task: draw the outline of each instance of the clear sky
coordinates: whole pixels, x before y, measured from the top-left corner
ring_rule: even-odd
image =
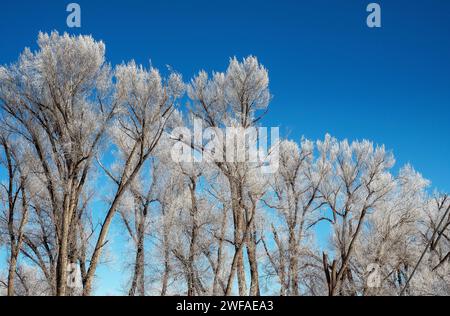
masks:
[[[106,43],[108,61],[115,64],[133,59],[148,66],[149,61],[159,69],[169,65],[189,78],[199,70],[225,70],[231,56],[240,58],[253,54],[269,69],[273,99],[263,125],[268,126],[280,126],[283,134],[298,140],[303,135],[312,139],[322,138],[327,132],[338,138],[359,139],[367,138],[394,151],[398,167],[409,162],[427,178],[431,180],[434,188],[450,192],[450,1],[446,0],[326,0],[303,1],[241,0],[215,1],[211,0],[107,1],[78,0],[82,11],[82,28],[70,30],[66,25],[66,5],[71,1],[28,1],[17,0],[0,2],[0,64],[13,62],[26,45],[34,48],[38,32],[56,30],[63,32],[90,34]],[[371,2],[380,3],[382,11],[382,28],[371,29],[366,26],[366,5]],[[117,282],[102,288],[101,294],[115,292],[118,286]]]

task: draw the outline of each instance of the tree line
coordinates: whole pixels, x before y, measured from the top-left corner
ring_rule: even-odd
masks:
[[[37,51],[25,49],[15,64],[0,66],[0,155],[1,178],[0,249],[7,254],[7,262],[0,274],[0,293],[6,295],[92,295],[96,289],[96,271],[114,255],[126,257],[128,280],[122,292],[128,295],[227,295],[254,296],[269,294],[286,296],[317,295],[450,295],[450,196],[430,189],[430,183],[408,164],[395,172],[392,152],[367,140],[350,142],[325,135],[322,140],[312,141],[304,138],[299,141],[284,139],[270,145],[277,151],[278,169],[273,173],[263,173],[263,164],[246,161],[227,161],[225,146],[216,146],[209,154],[223,159],[177,161],[173,159],[174,148],[200,154],[208,151],[203,146],[174,132],[180,127],[191,128],[195,120],[200,120],[205,127],[221,131],[231,126],[246,130],[260,126],[271,100],[268,72],[253,55],[240,61],[233,57],[224,72],[200,72],[186,83],[179,73],[171,71],[165,77],[155,68],[146,68],[132,61],[112,67],[105,59],[105,45],[89,36],[76,36],[39,33]],[[119,254],[110,249],[111,229],[115,224],[127,240]],[[73,275],[80,276],[74,287],[71,281]],[[76,267],[75,275],[68,267]]]

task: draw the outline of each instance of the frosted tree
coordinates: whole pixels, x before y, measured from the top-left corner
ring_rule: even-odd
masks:
[[[86,275],[84,287],[84,295],[90,294],[95,273],[106,238],[113,218],[116,213],[122,198],[138,175],[144,165],[151,156],[167,127],[168,122],[175,108],[176,101],[184,93],[184,85],[179,74],[172,73],[166,81],[155,68],[147,70],[131,61],[130,63],[117,66],[115,73],[116,83],[114,89],[113,104],[117,106],[117,113],[109,130],[109,134],[116,149],[119,161],[114,170],[105,170],[115,184],[116,188],[99,233]]]
[[[201,295],[205,295],[208,291],[206,280],[209,274],[209,267],[202,258],[203,250],[209,248],[210,236],[206,234],[208,226],[214,222],[213,214],[209,211],[213,209],[206,199],[198,192],[199,183],[202,176],[202,169],[192,164],[179,164],[176,168],[176,176],[180,177],[183,182],[184,191],[181,196],[183,200],[183,206],[178,208],[177,213],[174,214],[177,225],[178,234],[174,235],[173,255],[177,260],[180,269],[186,281],[187,287],[187,296]]]
[[[28,143],[33,149],[36,162],[35,172],[39,174],[40,180],[45,187],[50,201],[51,215],[57,236],[56,295],[66,295],[67,266],[70,261],[76,261],[70,248],[70,235],[75,226],[72,221],[76,214],[80,196],[89,174],[93,160],[107,125],[113,117],[114,107],[108,106],[106,101],[110,72],[104,58],[105,47],[103,43],[94,41],[92,37],[61,35],[54,32],[50,34],[39,33],[38,42],[39,50],[35,52],[26,49],[20,57],[18,62],[8,67],[1,67],[0,99],[3,112],[8,118],[6,122],[9,130]]]
[[[156,259],[157,268],[155,268],[157,277],[153,280],[156,294],[163,296],[177,294],[177,290],[173,288],[174,283],[175,285],[180,277],[177,268],[173,254],[174,242],[176,239],[172,237],[178,234],[176,219],[177,211],[184,206],[185,189],[182,182],[179,177],[174,176],[172,170],[162,165],[158,165],[161,169],[159,180],[159,189],[157,192],[157,197],[160,207],[159,213],[155,218],[154,232],[151,232],[152,239],[155,246],[152,253],[152,257]]]
[[[1,188],[2,205],[4,205],[4,211],[0,216],[0,227],[6,229],[9,237],[9,266],[7,280],[7,295],[12,296],[16,294],[15,288],[16,278],[18,268],[17,263],[23,245],[25,229],[28,220],[29,210],[29,206],[27,186],[28,179],[26,166],[20,162],[26,158],[17,141],[15,142],[13,136],[2,130],[0,137],[0,145],[3,151],[1,165],[6,171],[7,179],[7,183],[2,183]]]
[[[429,199],[424,207],[425,211],[425,215],[419,220],[419,238],[421,242],[414,258],[415,262],[410,269],[411,272],[405,275],[405,283],[399,295],[449,295],[450,291],[449,283],[450,267],[449,226],[450,228],[450,202],[447,194],[436,194],[435,197]]]
[[[311,232],[307,230],[315,224],[317,210],[323,206],[324,202],[319,192],[319,188],[326,175],[327,170],[318,167],[314,155],[314,144],[310,141],[303,139],[300,147],[293,141],[283,141],[280,145],[280,166],[271,183],[271,193],[264,203],[269,207],[276,210],[277,214],[272,216],[270,228],[276,249],[271,251],[265,240],[264,244],[269,261],[280,283],[280,295],[291,295],[298,296],[300,292],[301,264],[308,260],[307,257],[312,255],[312,250],[308,247],[311,237]],[[276,221],[281,217],[281,222]],[[305,267],[312,265],[308,263]]]
[[[154,196],[154,183],[152,180],[149,186],[142,175],[132,183],[129,190],[120,204],[119,211],[122,221],[128,233],[132,243],[134,251],[134,261],[132,265],[132,274],[130,287],[128,293],[129,296],[136,296],[134,295],[144,296],[146,293],[145,270],[146,236],[150,227],[149,213],[153,203],[158,203]]]
[[[225,73],[214,73],[211,79],[203,70],[193,79],[188,87],[188,94],[192,102],[191,111],[195,117],[201,119],[207,127],[223,130],[227,127],[233,127],[244,131],[255,126],[267,109],[268,104],[270,100],[268,72],[264,67],[260,65],[255,57],[249,57],[240,62],[235,58],[230,61],[228,69]],[[249,194],[247,183],[251,167],[248,163],[236,161],[232,162],[226,158],[238,153],[227,153],[225,148],[215,148],[217,154],[222,155],[222,159],[216,160],[216,167],[226,176],[233,217],[235,254],[228,282],[226,294],[230,294],[234,277],[237,273],[239,295],[259,295],[260,291],[256,254],[256,246],[254,236],[254,226],[253,222],[260,191],[255,195]],[[249,261],[251,282],[249,292],[247,292],[246,275],[244,268],[243,249],[247,249]],[[203,149],[193,144],[196,150],[203,151]]]
[[[165,261],[161,293],[167,294],[169,278],[176,279],[176,283],[180,285],[175,289],[171,289],[172,293],[184,293],[189,296],[211,294],[218,281],[216,272],[217,265],[216,258],[212,253],[216,248],[216,240],[213,232],[218,231],[220,224],[217,219],[217,209],[211,201],[210,196],[204,188],[213,181],[208,164],[192,162],[177,162],[172,160],[170,149],[177,143],[173,139],[163,138],[157,155],[158,163],[157,173],[160,180],[157,191],[161,208],[160,223],[156,240],[160,248],[160,252]]]
[[[425,191],[429,183],[410,166],[405,166],[394,180],[394,186],[387,199],[371,210],[367,216],[365,228],[356,242],[355,255],[350,261],[355,282],[354,289],[359,295],[398,295],[405,284],[406,277],[411,270],[418,255],[419,244],[418,227],[419,222],[424,216],[427,195]],[[371,268],[377,271],[370,271]]]
[[[355,251],[355,245],[362,232],[368,214],[379,207],[386,199],[395,185],[393,177],[389,172],[394,163],[393,156],[382,147],[374,147],[372,143],[365,141],[349,143],[345,141],[339,142],[328,135],[324,141],[318,141],[317,146],[323,159],[320,163],[320,168],[325,168],[329,170],[325,179],[318,188],[320,193],[327,204],[323,219],[331,223],[333,231],[332,247],[334,256],[331,262],[326,252],[323,253],[323,266],[328,286],[329,295],[337,295],[354,294],[354,281],[350,263]]]

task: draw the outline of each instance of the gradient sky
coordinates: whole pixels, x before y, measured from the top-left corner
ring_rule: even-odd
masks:
[[[63,32],[90,34],[106,43],[107,59],[114,65],[134,58],[138,63],[163,68],[168,64],[188,79],[200,70],[225,70],[231,56],[242,58],[248,55],[256,55],[269,70],[273,100],[263,124],[267,126],[280,126],[283,134],[298,140],[303,135],[312,139],[322,138],[327,132],[340,139],[369,139],[378,144],[383,144],[395,154],[398,166],[410,163],[431,181],[434,189],[450,192],[450,0],[403,0],[375,1],[382,7],[382,29],[369,29],[366,24],[366,6],[372,0],[336,0],[292,1],[252,0],[202,1],[198,0],[122,1],[91,1],[78,0],[82,10],[82,28],[70,30],[66,25],[66,5],[71,1],[27,1],[17,0],[0,3],[0,64],[13,62],[26,45],[34,48],[38,32],[56,30]],[[119,271],[107,271],[101,268],[102,286],[98,293],[116,293],[121,281],[110,277]]]

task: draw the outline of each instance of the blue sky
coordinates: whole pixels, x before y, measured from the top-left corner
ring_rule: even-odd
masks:
[[[209,1],[198,0],[156,1],[90,1],[78,0],[82,10],[82,28],[70,30],[66,25],[66,5],[71,1],[27,1],[17,0],[0,3],[0,64],[13,62],[26,45],[34,48],[38,32],[56,30],[63,32],[90,34],[106,43],[108,60],[113,64],[132,59],[148,65],[149,61],[159,69],[169,65],[189,78],[199,70],[225,70],[229,58],[233,56],[241,58],[251,54],[257,56],[270,71],[271,89],[274,98],[263,124],[267,126],[280,126],[283,134],[297,140],[303,135],[312,139],[322,138],[327,132],[338,138],[359,139],[367,138],[394,151],[398,167],[409,162],[427,178],[431,180],[434,188],[450,192],[450,0],[414,0],[377,1],[382,7],[382,29],[371,29],[366,26],[368,0],[262,1],[245,0]],[[107,287],[116,288],[119,284],[115,281]]]

